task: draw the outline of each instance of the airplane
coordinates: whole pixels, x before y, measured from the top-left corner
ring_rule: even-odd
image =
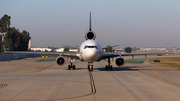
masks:
[[[87,67],[89,71],[93,71],[93,62],[98,62],[102,60],[106,60],[107,58],[108,63],[105,67],[106,70],[110,69],[111,71],[113,68],[111,64],[110,58],[112,58],[117,57],[115,61],[115,62],[117,66],[121,66],[125,63],[125,59],[121,56],[127,56],[142,55],[146,55],[144,56],[151,54],[175,54],[177,50],[177,47],[175,52],[171,52],[157,53],[103,53],[102,50],[107,48],[119,46],[117,45],[109,46],[105,47],[101,47],[100,43],[95,40],[96,36],[95,32],[93,30],[92,32],[91,21],[91,11],[90,13],[89,25],[89,29],[85,34],[85,39],[86,39],[80,46],[80,47],[71,46],[67,45],[63,45],[63,46],[70,47],[74,48],[79,49],[79,53],[69,53],[51,52],[38,52],[20,51],[6,51],[6,50],[3,44],[4,52],[7,53],[11,53],[28,54],[35,54],[52,55],[60,55],[56,58],[56,62],[58,65],[62,65],[66,62],[64,57],[69,57],[70,59],[70,65],[68,65],[68,69],[70,70],[71,68],[75,69],[75,65],[73,65],[73,59],[84,61],[88,63],[88,65]]]

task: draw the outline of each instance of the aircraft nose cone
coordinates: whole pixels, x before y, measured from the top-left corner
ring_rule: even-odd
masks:
[[[88,54],[89,56],[90,57],[94,57],[96,55],[96,51],[95,50],[91,50],[91,52],[90,50]]]
[[[96,52],[97,54],[96,50],[89,50],[86,54],[86,59],[89,61],[94,61],[96,59],[97,55]]]

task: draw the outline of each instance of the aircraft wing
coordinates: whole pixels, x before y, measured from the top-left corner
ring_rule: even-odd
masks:
[[[140,55],[146,55],[159,54],[175,54],[177,52],[165,52],[163,53],[121,53],[120,56],[127,56]]]
[[[101,57],[102,61],[104,59],[116,57],[120,56],[120,55],[116,53],[111,53],[113,54],[102,54],[102,59]]]
[[[102,54],[102,59],[113,58],[113,57],[124,56],[128,56],[141,55],[146,55],[159,54],[175,54],[177,51],[177,47],[175,51],[176,52],[170,52],[156,53],[116,53],[106,54]]]
[[[67,57],[71,57],[77,59],[81,59],[79,57],[79,53],[70,53],[56,52],[41,52],[27,51],[6,51],[5,47],[4,46],[3,44],[4,52],[7,53],[20,54],[36,54],[49,55],[59,55]]]

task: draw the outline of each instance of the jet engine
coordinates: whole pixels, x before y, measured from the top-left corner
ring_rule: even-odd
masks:
[[[120,66],[124,64],[125,63],[125,59],[123,57],[119,57],[115,59],[117,60],[115,62],[117,66]]]
[[[59,65],[63,65],[65,62],[65,60],[63,56],[58,56],[56,59],[57,64]]]
[[[88,40],[93,40],[97,37],[96,36],[95,32],[91,31],[89,31],[85,33],[85,39]]]

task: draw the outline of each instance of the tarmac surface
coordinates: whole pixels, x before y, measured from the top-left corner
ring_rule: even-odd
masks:
[[[162,67],[154,66],[146,62],[143,64],[126,64],[121,67],[117,67],[112,60],[112,65],[114,66],[113,70],[105,70],[104,66],[107,65],[107,61],[96,62],[98,63],[93,63],[94,67],[94,71],[90,73],[87,69],[87,62],[75,61],[74,63],[76,66],[76,70],[67,70],[68,60],[63,66],[59,66],[54,62],[35,62],[41,58],[27,58],[25,59],[9,61],[0,61],[0,101],[180,101],[180,71],[178,70],[170,69]]]

